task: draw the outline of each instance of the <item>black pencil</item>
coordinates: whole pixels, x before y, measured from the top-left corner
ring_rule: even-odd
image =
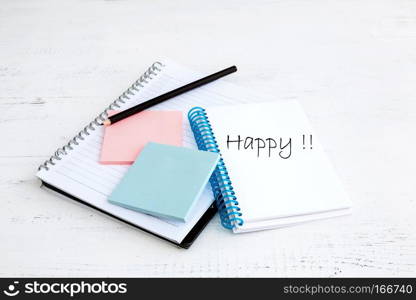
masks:
[[[200,79],[173,90],[161,95],[142,103],[121,112],[111,116],[103,122],[103,125],[107,126],[115,123],[144,110],[155,105],[189,91],[216,80],[227,75],[237,71],[236,65],[223,70]]]

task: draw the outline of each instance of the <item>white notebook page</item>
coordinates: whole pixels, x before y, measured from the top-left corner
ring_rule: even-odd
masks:
[[[186,223],[165,220],[110,204],[107,199],[110,194],[127,170],[128,166],[104,165],[98,164],[103,132],[103,127],[98,127],[95,131],[91,131],[89,136],[59,161],[55,166],[51,166],[49,170],[42,170],[37,173],[38,177],[48,183],[94,206],[119,217],[129,222],[174,241],[180,243],[212,203],[213,197],[211,189],[208,185],[192,212],[193,217]],[[247,93],[226,82],[225,78],[169,100],[154,107],[151,109],[180,110],[184,112],[183,124],[184,132],[183,143],[184,147],[197,148],[187,117],[187,113],[193,106],[200,106],[207,107],[211,106],[247,102],[250,98]],[[180,66],[172,62],[166,62],[160,73],[119,109],[123,110],[137,104],[202,77],[201,75]]]
[[[208,108],[207,113],[226,165],[243,215],[244,225],[237,232],[256,230],[285,226],[289,224],[296,223],[346,214],[345,209],[349,208],[351,204],[341,184],[308,121],[300,105],[295,100],[277,103],[248,104]],[[238,144],[238,140],[240,140],[240,150]]]

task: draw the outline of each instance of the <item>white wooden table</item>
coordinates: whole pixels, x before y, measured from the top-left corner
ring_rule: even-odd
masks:
[[[362,276],[416,276],[416,193],[415,182],[416,160],[416,2],[403,0],[301,1],[141,1],[38,1],[1,0],[0,12],[0,276]],[[40,182],[34,176],[37,166],[129,85],[151,63],[166,56],[200,71],[209,72],[234,63],[240,70],[229,80],[275,96],[276,100],[295,97],[302,103],[355,205],[355,212],[351,216],[282,229],[246,234],[234,235],[220,227],[218,219],[213,220],[189,251],[178,249],[169,244],[70,201],[65,201],[39,188]]]

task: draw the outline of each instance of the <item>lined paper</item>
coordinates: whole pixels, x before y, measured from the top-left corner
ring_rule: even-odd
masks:
[[[44,181],[92,205],[131,223],[176,242],[180,243],[183,239],[213,202],[213,197],[211,189],[208,185],[193,210],[191,219],[185,223],[162,219],[120,207],[109,203],[107,199],[110,194],[126,172],[129,166],[121,165],[103,165],[99,163],[101,145],[104,131],[102,127],[98,127],[93,131],[77,146],[47,171],[43,169],[37,173],[38,177]],[[183,112],[183,147],[197,148],[187,117],[187,113],[193,106],[201,106],[206,107],[249,102],[250,98],[248,93],[221,79],[217,81],[167,101],[151,108],[155,110],[179,110]],[[150,81],[134,96],[118,109],[123,110],[166,92],[193,81],[203,76],[172,62],[166,62],[161,72]]]

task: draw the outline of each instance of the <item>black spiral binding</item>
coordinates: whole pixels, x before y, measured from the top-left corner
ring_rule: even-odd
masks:
[[[221,157],[215,171],[210,178],[210,183],[213,190],[221,221],[221,223],[225,228],[230,229],[243,225],[242,213],[236,196],[226,167],[222,157]],[[193,107],[188,113],[188,118],[198,146],[200,150],[215,152],[221,154],[206,112],[202,107]]]
[[[90,130],[95,131],[97,126],[101,126],[103,121],[105,121],[108,117],[108,111],[113,110],[120,107],[120,104],[126,103],[129,99],[133,96],[151,80],[161,71],[161,69],[164,65],[160,62],[154,62],[142,75],[125,91],[115,100],[101,113],[91,122],[86,126],[65,145],[62,147],[57,149],[51,157],[38,167],[39,172],[42,169],[49,170],[49,165],[55,165],[56,160],[61,160],[63,155],[67,155],[69,151],[73,150],[73,146],[79,145],[79,142],[84,140],[84,137],[90,135]]]

